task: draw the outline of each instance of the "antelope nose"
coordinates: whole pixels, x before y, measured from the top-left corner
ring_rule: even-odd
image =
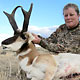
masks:
[[[3,46],[3,49],[6,49],[8,47]]]

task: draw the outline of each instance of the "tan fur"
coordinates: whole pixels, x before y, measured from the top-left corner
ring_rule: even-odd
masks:
[[[55,75],[57,65],[54,58],[53,59],[53,55],[49,54],[43,54],[39,55],[39,56],[36,61],[36,63],[40,63],[39,62],[44,64],[44,63],[48,64],[45,74],[45,76],[44,80],[52,80],[54,73]]]
[[[38,56],[38,57],[35,62],[37,64],[38,63],[47,64],[46,73],[45,71],[45,76],[44,80],[51,80],[52,79],[54,74],[55,74],[57,64],[56,66],[56,62],[54,58],[53,59],[54,56],[50,54],[41,54],[36,50],[35,45],[31,42],[30,44],[29,42],[29,47],[31,50],[31,52],[23,56],[19,56],[20,61],[21,60],[25,58],[26,57],[30,58],[29,59],[28,64],[27,62],[27,66],[31,65],[36,56]],[[31,37],[29,36],[30,35],[25,33],[26,37],[28,37],[29,40],[31,40]]]
[[[32,51],[28,54],[24,55],[23,58],[25,57],[29,57],[29,61],[27,65],[31,65],[36,56],[38,56],[38,57],[35,62],[36,63],[40,63],[47,64],[48,65],[46,69],[45,76],[44,80],[52,80],[53,76],[55,73],[57,65],[55,59],[53,58],[54,56],[50,54],[41,54],[36,50],[35,46],[31,43],[30,42],[29,47]],[[21,56],[20,55],[20,57],[21,57]]]

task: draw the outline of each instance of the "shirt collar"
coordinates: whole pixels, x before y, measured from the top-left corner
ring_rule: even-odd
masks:
[[[72,28],[69,28],[67,27],[68,30],[72,30],[77,28],[80,24],[80,20],[78,24],[78,25]]]

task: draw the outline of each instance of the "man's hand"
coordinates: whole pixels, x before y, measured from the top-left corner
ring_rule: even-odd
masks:
[[[36,44],[39,44],[41,40],[38,36],[39,35],[37,35],[33,33],[31,34],[36,38],[32,41]]]

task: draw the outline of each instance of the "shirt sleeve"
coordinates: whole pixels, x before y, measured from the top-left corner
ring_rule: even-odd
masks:
[[[58,53],[62,51],[62,53],[65,49],[63,46],[63,45],[56,43],[49,42],[45,39],[42,39],[39,45],[44,48],[52,52]]]
[[[60,29],[62,28],[59,27],[56,31],[51,34],[50,37],[46,38],[44,38],[40,36],[38,36],[42,39],[41,40],[39,45],[44,48],[52,52],[58,53],[65,50],[64,46],[60,44],[59,45],[57,38],[58,40],[57,35],[58,34],[60,33],[58,32],[62,31]]]

